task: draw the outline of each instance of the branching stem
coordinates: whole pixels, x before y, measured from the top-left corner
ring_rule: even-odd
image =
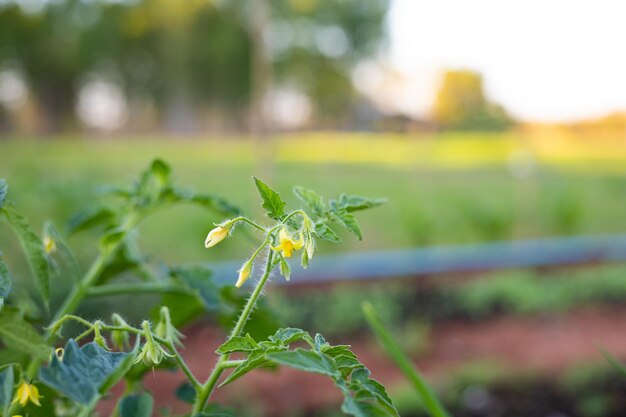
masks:
[[[200,413],[204,408],[206,403],[214,390],[221,375],[224,370],[230,368],[238,366],[241,362],[229,360],[229,354],[222,354],[218,360],[212,372],[206,381],[202,386],[200,391],[197,396],[193,408],[192,415]],[[274,252],[270,250],[267,259],[264,272],[257,284],[246,304],[238,320],[229,337],[229,341],[233,337],[240,335],[243,330],[248,319],[255,306],[262,291],[269,278],[272,269]],[[268,237],[263,245],[264,247],[269,237],[269,232]]]

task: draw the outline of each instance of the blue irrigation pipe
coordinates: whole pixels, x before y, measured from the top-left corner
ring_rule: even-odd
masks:
[[[603,235],[601,236],[587,236],[552,238],[467,245],[360,252],[321,256],[316,256],[308,269],[303,270],[296,262],[292,262],[292,284],[309,284],[352,281],[376,280],[388,278],[411,277],[430,275],[460,273],[504,269],[576,265],[594,262],[605,263],[626,260],[626,235]],[[236,276],[236,270],[240,267],[239,263],[224,262],[211,265],[218,283],[232,283]],[[284,280],[275,280],[277,284]]]

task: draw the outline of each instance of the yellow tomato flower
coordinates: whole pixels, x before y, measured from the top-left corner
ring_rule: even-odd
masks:
[[[298,240],[294,240],[288,233],[284,228],[279,231],[279,244],[276,246],[272,246],[272,249],[276,251],[282,251],[283,257],[288,258],[292,256],[292,252],[295,250],[297,251],[303,247],[303,240],[301,235]]]
[[[220,225],[209,232],[205,241],[205,248],[209,248],[214,246],[223,240],[228,236],[231,226],[224,226]]]
[[[240,288],[250,275],[252,268],[252,262],[253,261],[249,260],[241,267],[242,268],[238,271],[239,273],[238,279],[235,285],[238,288]]]
[[[29,401],[33,403],[38,406],[41,406],[40,401],[42,397],[39,393],[38,389],[35,385],[26,383],[25,381],[22,381],[17,390],[13,403],[18,403],[22,406],[25,406]]]

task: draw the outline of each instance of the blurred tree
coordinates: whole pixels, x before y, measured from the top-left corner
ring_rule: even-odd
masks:
[[[94,77],[103,78],[120,87],[131,104],[136,101],[152,103],[156,110],[158,119],[168,124],[182,115],[201,122],[208,112],[218,112],[230,120],[245,120],[251,96],[253,46],[260,36],[252,28],[249,1],[163,0],[137,0],[132,2],[68,0],[43,1],[36,10],[29,7],[33,1],[0,1],[0,68],[9,65],[18,68],[28,85],[39,107],[46,132],[75,127],[75,108],[80,89]],[[263,36],[269,52],[267,58],[277,85],[295,86],[311,99],[317,117],[331,124],[348,114],[355,97],[349,73],[358,61],[376,52],[384,36],[384,20],[389,0],[278,0],[271,3],[271,22]],[[241,127],[241,122],[232,122],[230,127]]]
[[[502,130],[511,126],[512,120],[501,105],[489,101],[485,98],[482,75],[470,70],[449,70],[444,73],[441,86],[437,94],[433,109],[433,120],[445,129],[460,130]]]
[[[389,0],[337,0],[329,1],[307,0],[280,0],[272,3],[273,9],[272,36],[270,36],[275,75],[277,82],[295,85],[312,99],[318,122],[334,128],[350,115],[357,97],[351,82],[351,70],[361,60],[375,55],[385,39],[385,19],[389,4]]]

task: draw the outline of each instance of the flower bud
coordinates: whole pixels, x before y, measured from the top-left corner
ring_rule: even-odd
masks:
[[[313,237],[310,233],[307,233],[307,237],[305,245],[305,250],[307,254],[308,260],[312,259],[313,257],[314,252],[315,248],[315,241]]]
[[[209,248],[214,246],[223,240],[227,237],[233,224],[227,222],[220,225],[210,231],[205,241],[205,248]]]
[[[114,346],[121,351],[125,350],[126,348],[130,346],[130,340],[128,332],[121,330],[115,330],[111,332],[111,338]],[[111,318],[114,325],[121,327],[130,327],[121,316],[116,313],[114,313]]]
[[[43,398],[39,393],[38,388],[34,384],[30,384],[23,380],[18,387],[14,397],[13,403],[18,403],[22,406],[24,406],[31,402],[37,406],[41,406],[40,399]]]
[[[162,306],[160,310],[160,318],[159,322],[155,328],[154,333],[156,336],[166,340],[171,343],[179,346],[183,346],[183,345],[180,339],[185,337],[171,324],[171,319],[170,315],[169,310],[166,306]]]
[[[155,341],[152,335],[149,322],[145,321],[142,324],[146,341],[133,363],[143,362],[147,367],[154,367],[159,365],[164,358],[174,357],[175,356],[165,351],[160,344]]]
[[[239,272],[238,280],[237,281],[235,285],[239,289],[243,284],[249,277],[251,273],[252,269],[252,259],[251,259],[247,261],[246,261],[243,265],[238,272]]]

